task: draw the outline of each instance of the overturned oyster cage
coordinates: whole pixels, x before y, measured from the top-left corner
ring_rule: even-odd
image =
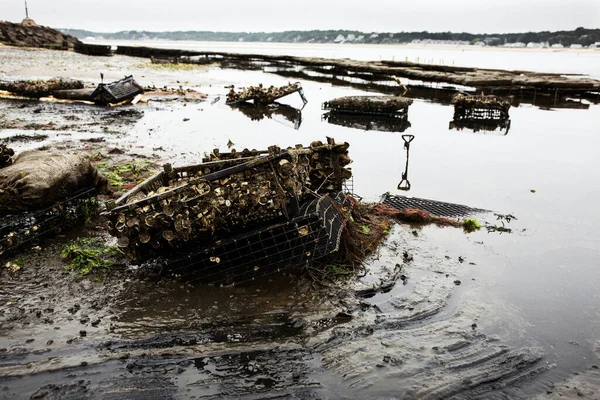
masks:
[[[226,104],[231,105],[251,101],[256,105],[267,105],[272,103],[281,98],[289,95],[298,92],[304,104],[307,103],[302,87],[299,82],[294,83],[290,83],[287,85],[279,87],[269,86],[271,87],[263,87],[262,83],[257,86],[250,86],[246,88],[243,88],[237,93],[232,86],[227,96]]]
[[[203,283],[236,285],[265,276],[305,265],[309,262],[326,256],[338,250],[351,208],[353,203],[341,191],[319,196],[304,203],[296,217],[277,223],[259,227],[253,230],[196,248],[184,254],[177,254],[160,261],[164,270],[186,281],[199,281]]]
[[[352,176],[351,171],[346,167],[351,161],[348,155],[348,143],[336,144],[331,138],[326,145],[317,141],[307,148],[300,146],[283,150],[274,145],[258,155],[233,157],[180,168],[173,168],[167,164],[163,171],[150,178],[114,202],[106,205],[110,233],[119,238],[118,243],[123,252],[135,261],[141,261],[157,255],[166,254],[181,249],[197,247],[199,243],[213,241],[231,236],[271,221],[288,220],[298,214],[301,203],[312,196],[342,190],[344,180]]]

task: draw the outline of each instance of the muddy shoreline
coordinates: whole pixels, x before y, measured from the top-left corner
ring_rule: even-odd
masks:
[[[326,288],[292,274],[278,275],[240,287],[224,288],[166,279],[153,273],[151,266],[131,267],[124,260],[108,274],[82,278],[67,270],[59,252],[79,236],[91,236],[112,243],[99,220],[87,227],[66,232],[2,263],[19,259],[21,269],[13,274],[4,267],[0,274],[0,398],[334,398],[497,399],[579,395],[573,387],[589,398],[597,397],[596,361],[591,358],[581,362],[580,368],[559,373],[551,351],[522,333],[527,324],[488,294],[480,272],[489,267],[492,239],[487,236],[466,236],[461,232],[435,227],[417,228],[396,224],[378,253],[367,261],[368,274]],[[143,161],[150,171],[166,162],[185,163],[198,161],[204,152],[216,147],[225,148],[233,123],[243,124],[245,130],[232,140],[255,148],[250,136],[269,135],[270,116],[256,122],[223,104],[227,86],[258,80],[280,82],[278,76],[253,69],[232,77],[213,67],[193,66],[194,70],[160,69],[141,57],[87,57],[74,53],[2,48],[7,61],[0,69],[5,76],[24,78],[46,77],[45,63],[53,62],[52,74],[77,77],[90,84],[97,80],[98,71],[107,70],[107,76],[117,78],[132,72],[144,86],[193,89],[207,94],[207,98],[187,101],[181,96],[166,95],[149,103],[110,109],[90,105],[0,99],[0,139],[8,139],[16,151],[43,147],[76,151],[107,167]],[[310,130],[306,135],[279,123],[269,139],[292,145],[315,135],[310,113],[302,126]],[[200,144],[189,145],[175,132],[188,129],[187,136],[210,138]],[[315,81],[309,83],[310,95],[326,87]],[[335,88],[352,93],[365,89],[364,85]],[[480,220],[494,222],[494,215],[481,215]],[[234,119],[231,125],[220,126],[222,118]],[[504,236],[507,240],[520,240],[520,236]],[[570,384],[574,372],[581,373]],[[135,176],[129,184],[144,178]]]

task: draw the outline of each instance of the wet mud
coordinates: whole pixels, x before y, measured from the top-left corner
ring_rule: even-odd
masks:
[[[453,228],[426,227],[421,229],[397,223],[377,253],[366,262],[366,275],[323,286],[295,273],[273,275],[235,288],[205,285],[160,276],[150,265],[131,267],[124,259],[108,273],[82,277],[66,269],[59,252],[79,236],[95,236],[113,245],[100,220],[85,228],[63,232],[58,237],[36,244],[22,254],[0,261],[16,263],[19,269],[0,268],[0,398],[70,398],[143,399],[184,398],[292,398],[517,399],[598,395],[597,354],[580,368],[557,368],[554,350],[527,335],[527,321],[490,292],[484,269],[492,269],[491,257],[501,258],[489,243],[515,242],[526,236],[523,225],[499,239],[499,232],[470,237]],[[180,85],[208,93],[208,100],[190,102],[167,93],[168,100],[111,109],[87,105],[0,99],[0,140],[8,139],[16,152],[41,147],[76,149],[89,155],[97,163],[125,163],[144,158],[159,166],[163,162],[188,163],[201,160],[202,153],[229,142],[258,149],[254,136],[288,145],[313,140],[316,128],[340,136],[342,131],[361,144],[349,148],[357,154],[357,176],[372,183],[379,195],[374,169],[361,175],[360,164],[367,146],[358,135],[390,135],[413,127],[382,122],[365,128],[363,121],[320,121],[314,110],[282,105],[275,108],[232,108],[224,104],[225,86],[259,78],[270,84],[285,84],[274,75],[248,70],[242,79],[236,71],[206,70],[204,75],[152,69],[138,60],[114,55],[114,75],[137,68],[141,84],[177,89]],[[82,66],[81,78],[90,81],[96,76],[89,71],[107,60],[62,53],[63,62]],[[347,87],[327,88],[327,93],[317,94],[321,85],[307,80],[305,87],[310,102],[356,91]],[[400,135],[385,138],[398,146],[398,173],[377,169],[395,189],[405,162]],[[476,216],[485,225],[500,225],[493,213]],[[411,178],[418,187],[422,172],[411,166]],[[410,160],[423,157],[416,138]],[[14,59],[27,58],[13,49],[4,50]],[[16,60],[1,67],[4,73],[20,63]],[[286,126],[270,124],[280,117]],[[236,123],[245,129],[231,134]],[[38,77],[31,69],[25,74]]]

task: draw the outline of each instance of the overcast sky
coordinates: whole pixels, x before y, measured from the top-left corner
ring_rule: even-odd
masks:
[[[368,32],[433,31],[444,31],[482,33],[497,33],[554,30],[570,30],[580,26],[588,28],[600,28],[600,0],[506,0],[502,1],[474,0],[349,0],[143,0],[28,0],[30,16],[39,24],[60,28],[77,28],[100,32],[112,32],[122,30],[147,30],[156,31],[179,30],[256,31],[306,30],[313,29],[350,29]],[[24,0],[0,0],[0,20],[19,21],[24,17]]]

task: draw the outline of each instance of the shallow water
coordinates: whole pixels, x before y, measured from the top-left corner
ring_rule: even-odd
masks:
[[[596,126],[600,118],[600,107],[594,104],[587,110],[544,110],[527,105],[511,109],[511,126],[507,136],[500,132],[478,132],[449,130],[448,125],[453,113],[452,107],[416,100],[409,110],[410,127],[403,133],[416,136],[410,147],[409,177],[411,185],[410,195],[468,205],[518,217],[511,224],[513,234],[489,234],[484,231],[465,236],[456,232],[432,230],[433,240],[449,251],[466,256],[478,264],[473,276],[484,289],[485,297],[505,303],[505,317],[496,316],[500,330],[506,319],[516,318],[525,322],[518,328],[520,335],[533,339],[545,349],[547,356],[561,368],[576,368],[595,363],[593,351],[600,327],[597,289],[600,279],[595,268],[600,258],[600,214],[594,210],[600,199],[600,190],[595,183],[600,177],[600,160],[597,156],[600,141]],[[328,136],[351,143],[355,191],[369,201],[376,201],[385,192],[404,194],[396,189],[404,170],[405,156],[401,134],[396,132],[363,131],[330,124],[321,120],[320,103],[337,96],[363,94],[355,90],[302,81],[309,102],[302,111],[302,122],[298,130],[286,119],[253,121],[221,102],[154,113],[139,123],[134,130],[139,139],[158,144],[171,151],[178,162],[196,162],[202,153],[216,147],[225,152],[230,139],[236,148],[263,148],[269,144],[292,145]],[[276,85],[288,82],[275,76],[252,72],[239,76],[236,83],[243,86],[257,81]],[[301,108],[300,98],[293,95],[283,101]],[[152,135],[143,136],[149,126],[153,127]],[[489,223],[494,223],[494,216],[488,216]]]
[[[543,72],[584,74],[600,78],[600,50],[538,49],[480,48],[473,46],[455,46],[390,45],[332,44],[311,44],[263,43],[200,42],[188,41],[171,41],[153,40],[149,41],[101,40],[94,40],[86,42],[116,45],[134,45],[163,48],[170,48],[190,50],[260,54],[331,58],[346,58],[371,61],[380,60],[406,61],[419,63],[496,69],[525,70]]]
[[[182,361],[182,342],[194,341],[194,361],[176,380],[179,393],[231,395],[226,386],[251,380],[266,388],[272,378],[284,385],[283,393],[298,397],[389,397],[403,393],[432,398],[456,396],[480,397],[456,383],[475,379],[477,370],[504,373],[489,397],[518,398],[545,391],[554,383],[599,363],[600,319],[597,264],[600,259],[600,215],[595,208],[600,199],[600,170],[598,126],[600,108],[544,110],[528,104],[510,108],[511,129],[506,133],[449,129],[453,107],[417,98],[408,110],[410,126],[402,133],[355,129],[323,121],[321,103],[342,95],[366,94],[360,90],[301,80],[308,102],[304,109],[298,94],[281,100],[301,113],[276,114],[256,122],[224,103],[227,85],[285,85],[289,79],[257,71],[224,70],[212,68],[195,71],[149,72],[139,79],[143,84],[187,82],[210,95],[206,102],[141,104],[135,107],[145,113],[133,121],[124,136],[107,136],[107,142],[145,154],[152,153],[176,165],[199,162],[204,153],[216,148],[226,152],[229,140],[237,150],[278,144],[283,147],[332,137],[350,143],[354,192],[371,202],[388,192],[452,202],[517,216],[509,225],[513,233],[488,233],[484,230],[468,235],[451,228],[427,227],[413,234],[409,228],[397,227],[379,256],[368,264],[370,273],[355,285],[359,288],[379,281],[399,262],[408,278],[406,285],[399,282],[389,291],[364,300],[362,311],[353,313],[352,321],[335,319],[336,302],[308,295],[304,288],[282,277],[241,288],[210,288],[177,284],[135,285],[116,297],[110,331],[89,335],[96,339],[127,340],[120,352],[164,346],[174,354],[156,357],[174,364]],[[412,134],[408,175],[410,192],[396,190],[406,164],[403,134]],[[574,72],[586,73],[576,53],[564,52]],[[97,368],[104,379],[125,368],[106,366]],[[140,59],[129,65],[126,58],[114,57],[120,66],[143,69]],[[13,391],[24,390],[29,381],[8,381]],[[483,223],[500,224],[491,213],[477,216]],[[282,377],[268,361],[284,365],[290,376]],[[250,362],[262,364],[263,376],[247,369]],[[70,140],[91,136],[87,133],[68,130]],[[416,258],[411,264],[401,262],[404,249]],[[40,375],[34,382],[52,382],[56,375]],[[527,60],[517,68],[534,69],[547,66],[542,58],[533,68],[526,67]],[[12,346],[24,337],[15,332],[7,341]],[[523,371],[499,368],[514,363],[525,366]],[[240,393],[266,393],[239,387]],[[136,360],[145,366],[142,375],[154,364]],[[174,341],[160,335],[182,334]],[[81,344],[83,354],[97,351]],[[531,372],[531,379],[511,381]],[[88,66],[80,73],[87,77],[93,68]],[[2,138],[20,132],[4,130]],[[63,140],[57,133],[47,143]],[[296,384],[308,392],[297,392]]]

